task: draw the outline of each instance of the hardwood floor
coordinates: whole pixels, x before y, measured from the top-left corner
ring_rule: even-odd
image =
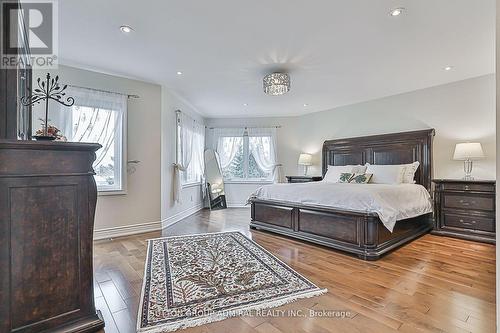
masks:
[[[439,236],[427,235],[393,252],[376,262],[368,262],[328,249],[258,231],[248,231],[250,211],[242,208],[210,212],[202,211],[166,229],[163,236],[185,234],[238,230],[249,236],[320,287],[328,288],[329,292],[323,296],[300,300],[277,309],[328,310],[340,310],[350,312],[348,318],[239,317],[182,331],[186,333],[233,332],[263,333],[296,332],[304,333],[351,332],[495,332],[495,246]],[[96,307],[102,311],[106,324],[105,332],[135,332],[138,303],[141,290],[146,248],[146,239],[161,236],[159,232],[106,241],[95,242],[95,285]]]

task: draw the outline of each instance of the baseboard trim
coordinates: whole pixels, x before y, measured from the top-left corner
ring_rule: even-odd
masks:
[[[227,205],[228,208],[242,208],[251,207],[245,203],[247,202],[228,202]]]
[[[196,205],[183,211],[176,214],[161,221],[161,225],[162,229],[166,228],[190,216],[203,209],[203,203],[200,203]]]
[[[113,238],[120,237],[149,232],[161,230],[162,229],[162,225],[161,221],[157,221],[153,222],[137,224],[115,227],[99,229],[100,230],[94,230],[94,235],[93,239],[96,240],[109,239]]]
[[[204,208],[202,202],[194,206],[176,214],[161,221],[158,221],[131,225],[115,227],[99,229],[100,230],[94,230],[94,235],[93,239],[96,240],[108,239],[127,236],[161,230],[174,224],[196,213]],[[236,203],[232,205],[228,205],[228,207],[235,208],[247,207],[243,204]]]

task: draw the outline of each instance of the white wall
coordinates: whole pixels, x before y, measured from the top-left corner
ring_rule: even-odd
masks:
[[[434,144],[434,178],[459,178],[463,176],[463,162],[451,160],[455,143],[465,141],[477,141],[481,142],[487,156],[485,160],[475,162],[473,175],[477,178],[495,179],[496,146],[495,141],[495,75],[484,76],[375,100],[296,117],[228,119],[207,119],[207,127],[269,126],[281,125],[278,134],[279,161],[284,164],[284,171],[286,175],[302,174],[302,170],[297,164],[299,153],[304,152],[313,154],[313,166],[309,168],[309,175],[321,175],[321,152],[323,141],[330,139],[415,130],[430,128],[436,128]],[[227,184],[228,202],[243,204],[251,188],[235,184]]]
[[[179,109],[203,123],[203,120],[189,104],[178,97],[168,88],[153,84],[66,66],[59,66],[58,70],[50,72],[52,76],[59,75],[62,83],[141,96],[137,99],[132,98],[128,99],[127,160],[140,160],[139,164],[135,166],[136,171],[127,175],[127,195],[99,195],[95,220],[95,239],[105,238],[158,229],[169,224],[176,222],[202,208],[201,188],[197,186],[183,188],[181,203],[173,203],[173,170],[172,165],[175,161],[175,110]],[[46,71],[35,71],[34,78],[45,77]],[[51,114],[49,118],[56,122],[58,118],[56,114]]]
[[[58,70],[52,71],[51,75],[60,75],[60,82],[81,86],[129,94],[140,95],[139,99],[129,98],[128,103],[128,121],[127,140],[128,160],[139,160],[140,164],[136,165],[136,171],[128,175],[127,195],[98,196],[95,224],[95,238],[109,237],[140,230],[157,229],[161,226],[160,213],[160,150],[161,128],[161,87],[158,85],[66,66],[59,66]],[[47,71],[34,71],[34,81],[38,77],[45,77]],[[54,119],[57,115],[49,116]]]
[[[161,215],[163,227],[172,224],[202,208],[201,186],[196,186],[184,187],[182,191],[180,203],[175,203],[173,199],[173,163],[175,163],[176,149],[176,120],[175,111],[180,110],[188,114],[195,119],[203,123],[203,119],[189,104],[174,94],[171,90],[164,88],[162,91],[162,110],[161,125],[162,129],[161,148],[161,195],[162,199],[161,206]]]

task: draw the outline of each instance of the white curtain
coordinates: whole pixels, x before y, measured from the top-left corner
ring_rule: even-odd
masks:
[[[66,96],[72,96],[76,103],[70,108],[53,103],[51,107],[58,108],[59,112],[51,112],[51,123],[58,125],[63,135],[71,142],[90,142],[102,144],[102,148],[96,152],[96,159],[93,165],[96,175],[96,182],[100,191],[113,190],[120,190],[124,187],[122,170],[125,151],[123,151],[125,139],[125,132],[127,109],[127,95],[100,91],[91,89],[74,87],[67,87]]]
[[[199,181],[204,182],[204,163],[203,159],[205,130],[204,126],[184,113],[177,110],[176,115],[177,126],[176,133],[176,147],[177,151],[176,156],[176,162],[174,165],[174,190],[173,188],[174,200],[177,202],[181,202],[182,176],[181,172],[186,172],[191,163],[193,163],[194,170],[199,176]],[[203,194],[205,193],[202,185]]]
[[[240,148],[243,144],[243,136],[245,129],[243,128],[214,128],[212,134],[212,147],[217,151],[219,155],[220,165],[222,170],[228,167],[234,158]]]
[[[75,104],[72,108],[72,114],[65,113],[73,118],[72,121],[65,121],[64,129],[61,130],[70,142],[96,142],[104,146],[97,151],[96,161],[94,163],[94,168],[101,164],[110,149],[114,149],[114,141],[116,137],[116,132],[121,126],[125,114],[127,110],[127,96],[125,95],[98,91],[84,88],[68,87],[66,94],[75,98]]]
[[[193,142],[193,155],[191,163],[194,167],[194,171],[197,176],[196,181],[200,181],[202,185],[201,188],[202,193],[202,197],[205,198],[206,194],[205,179],[204,154],[205,146],[205,126],[200,123],[195,121],[193,128],[194,135]]]
[[[247,130],[249,138],[249,153],[252,154],[259,168],[266,173],[272,175],[272,179],[276,183],[282,182],[282,177],[281,173],[282,165],[277,162],[278,158],[277,151],[276,128],[249,128]]]

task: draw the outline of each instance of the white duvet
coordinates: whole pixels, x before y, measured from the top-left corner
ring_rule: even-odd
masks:
[[[365,184],[331,183],[322,181],[318,182],[283,184],[275,184],[262,186],[253,193],[250,198],[325,207],[360,212],[376,213],[386,228],[392,232],[396,221],[414,217],[432,212],[432,205],[429,193],[422,185],[414,184],[389,185],[383,184]]]

